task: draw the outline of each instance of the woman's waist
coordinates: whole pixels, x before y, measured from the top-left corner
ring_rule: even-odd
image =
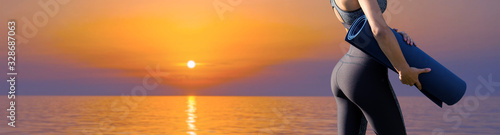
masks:
[[[382,69],[387,69],[387,68],[374,59],[374,58],[360,50],[355,47],[351,45],[349,51],[339,60],[342,62],[348,64],[355,64],[373,67],[379,67]]]
[[[361,50],[352,45],[350,45],[348,52],[347,51],[346,56],[347,54],[351,56],[360,57],[366,57],[370,58],[372,57]]]

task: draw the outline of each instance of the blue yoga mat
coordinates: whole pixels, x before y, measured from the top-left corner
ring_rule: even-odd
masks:
[[[421,74],[419,76],[419,80],[422,85],[422,89],[421,92],[436,104],[441,107],[443,102],[448,105],[452,105],[458,102],[464,95],[466,88],[466,83],[442,65],[417,47],[408,45],[402,36],[394,30],[391,30],[396,37],[404,56],[410,67],[425,68],[431,68],[432,72]],[[345,39],[346,41],[373,57],[380,63],[396,72],[389,60],[380,48],[376,40],[373,35],[372,31],[365,16],[363,15],[355,20],[353,24],[350,27]]]

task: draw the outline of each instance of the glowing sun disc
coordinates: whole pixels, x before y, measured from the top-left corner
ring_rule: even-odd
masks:
[[[192,60],[188,61],[187,64],[188,68],[194,68],[196,65],[196,63]]]

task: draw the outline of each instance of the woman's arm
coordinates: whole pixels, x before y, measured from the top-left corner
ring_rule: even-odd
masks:
[[[400,48],[396,38],[386,23],[383,17],[382,13],[378,4],[377,0],[358,0],[359,4],[364,12],[371,27],[374,36],[381,49],[387,57],[396,70],[398,71],[400,79],[403,84],[407,84],[412,86],[415,84],[421,90],[421,85],[418,79],[418,75],[421,73],[431,72],[429,68],[423,69],[418,69],[413,67],[409,67]]]

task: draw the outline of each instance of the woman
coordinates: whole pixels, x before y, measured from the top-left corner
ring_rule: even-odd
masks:
[[[365,134],[367,122],[367,120],[374,129],[376,134],[385,135],[401,135],[406,134],[404,123],[399,105],[388,79],[388,68],[377,62],[368,55],[351,45],[349,51],[341,59],[334,68],[332,75],[332,90],[336,98],[337,105],[338,121],[338,135],[345,135]],[[355,19],[364,14],[365,14],[370,25],[374,36],[384,53],[398,72],[401,82],[411,86],[415,85],[421,90],[421,85],[418,79],[418,74],[430,72],[430,68],[421,69],[409,67],[402,53],[395,37],[385,21],[382,14],[385,10],[387,5],[387,0],[330,0],[337,18],[343,23],[347,30]],[[397,32],[403,35],[406,42],[410,45],[415,45],[414,41],[404,32]]]

